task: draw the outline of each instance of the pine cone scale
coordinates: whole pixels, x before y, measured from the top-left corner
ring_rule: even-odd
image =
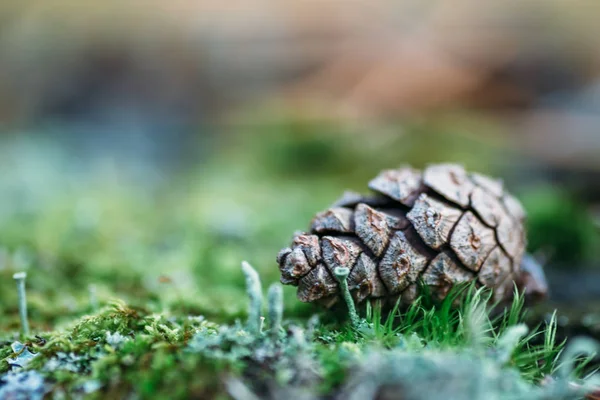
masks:
[[[389,240],[391,228],[385,213],[379,212],[365,204],[359,204],[356,208],[355,218],[356,234],[362,241],[373,253],[376,257],[380,257],[389,243]]]
[[[422,194],[418,199],[412,209],[407,215],[407,217],[413,225],[425,243],[433,249],[438,249],[449,241],[450,234],[459,220],[463,213],[462,210],[456,209],[437,200],[426,194]]]

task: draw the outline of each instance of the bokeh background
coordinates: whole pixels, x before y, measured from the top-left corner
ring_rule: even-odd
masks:
[[[314,213],[327,207],[344,189],[365,190],[367,181],[381,169],[409,163],[419,167],[438,161],[460,162],[470,169],[499,176],[523,202],[529,213],[529,251],[546,262],[552,296],[539,313],[558,307],[564,330],[600,334],[600,59],[600,5],[595,1],[509,1],[441,0],[431,1],[239,0],[226,2],[145,0],[88,2],[65,0],[3,0],[0,7],[0,329],[19,329],[12,272],[28,270],[31,323],[37,329],[51,329],[89,310],[90,286],[102,303],[115,296],[151,307],[230,320],[244,313],[243,280],[238,264],[245,258],[254,264],[267,284],[279,278],[274,256],[296,230],[305,229]],[[313,311],[294,300],[294,289],[285,289],[288,315],[302,317]]]

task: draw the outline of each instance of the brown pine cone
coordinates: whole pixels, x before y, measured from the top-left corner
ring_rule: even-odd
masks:
[[[442,300],[456,283],[475,281],[494,290],[496,300],[504,300],[512,295],[513,281],[519,277],[521,262],[526,245],[524,226],[525,213],[519,201],[505,191],[501,182],[476,173],[467,173],[462,166],[450,164],[429,165],[423,172],[407,167],[381,172],[368,186],[376,193],[370,197],[348,192],[329,209],[316,215],[311,224],[310,233],[296,233],[291,247],[282,250],[276,259],[280,267],[282,283],[298,286],[298,298],[304,302],[319,302],[329,306],[338,299],[338,285],[333,273],[335,267],[346,267],[352,270],[347,281],[356,302],[374,298],[396,299],[400,294],[403,303],[410,303],[419,293],[421,280],[435,299]]]

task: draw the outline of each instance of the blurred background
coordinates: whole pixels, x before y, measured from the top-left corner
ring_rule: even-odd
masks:
[[[238,265],[243,258],[253,262],[267,284],[279,278],[274,256],[297,229],[305,229],[312,215],[334,201],[344,189],[365,190],[367,181],[381,169],[408,163],[421,167],[430,162],[457,161],[470,169],[502,177],[529,212],[529,251],[546,261],[553,296],[545,309],[560,308],[564,328],[600,334],[600,69],[600,5],[595,0],[482,2],[473,0],[399,1],[360,1],[238,0],[229,2],[140,0],[99,2],[6,0],[0,3],[0,311],[0,329],[17,329],[18,322],[12,272],[28,269],[33,326],[50,329],[87,310],[90,284],[102,302],[114,296],[156,307],[231,320],[244,311],[243,280]],[[285,289],[291,315],[306,316],[313,310],[294,300],[294,289]]]

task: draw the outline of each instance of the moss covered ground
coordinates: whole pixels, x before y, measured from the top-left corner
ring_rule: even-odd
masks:
[[[283,323],[273,323],[277,303],[266,298],[258,331],[248,319],[249,301],[241,261],[246,260],[257,270],[265,290],[280,279],[274,255],[287,244],[294,230],[304,229],[314,213],[326,207],[346,189],[364,190],[364,181],[397,159],[421,165],[428,161],[465,159],[470,167],[490,172],[490,157],[466,158],[465,142],[470,155],[486,147],[465,137],[460,148],[445,146],[427,159],[414,150],[427,145],[416,139],[382,135],[365,147],[353,132],[323,138],[313,127],[294,124],[276,124],[274,129],[287,134],[267,134],[258,142],[250,135],[230,143],[225,137],[216,157],[206,157],[180,171],[162,177],[144,165],[142,173],[125,173],[129,166],[105,160],[86,170],[65,150],[19,140],[2,147],[0,188],[4,197],[0,210],[0,398],[239,398],[415,398],[577,398],[591,370],[581,353],[574,365],[562,339],[555,338],[556,319],[551,317],[540,323],[527,321],[519,298],[505,315],[489,316],[487,294],[462,287],[462,306],[433,305],[425,298],[407,310],[383,310],[375,305],[361,311],[361,323],[351,326],[344,307],[330,313],[296,301],[294,288],[283,287]],[[25,270],[30,335],[22,335],[14,273]],[[591,342],[573,342],[586,352],[593,350]],[[381,146],[394,149],[378,158],[374,155]]]

